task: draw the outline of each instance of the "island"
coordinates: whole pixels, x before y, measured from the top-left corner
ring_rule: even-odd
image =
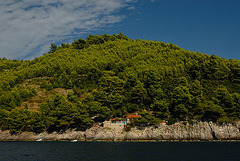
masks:
[[[86,39],[79,39],[70,44],[61,43],[61,45],[51,44],[49,52],[40,57],[30,60],[9,60],[5,58],[0,58],[0,140],[64,140],[99,141],[169,141],[173,140],[185,141],[240,140],[240,60],[232,59],[228,60],[217,56],[185,50],[174,44],[155,41],[139,40],[134,40],[121,33],[117,35],[110,35],[104,34],[100,36],[89,35]]]

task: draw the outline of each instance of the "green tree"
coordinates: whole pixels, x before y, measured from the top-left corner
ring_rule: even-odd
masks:
[[[225,113],[222,107],[216,104],[212,101],[208,101],[206,105],[205,103],[205,108],[204,112],[203,119],[209,121],[213,121],[215,122],[220,118],[225,115]]]
[[[188,103],[191,101],[192,97],[189,91],[189,88],[185,87],[187,86],[183,86],[179,85],[181,86],[176,87],[173,92],[172,97],[172,112],[176,118],[186,119],[188,116],[188,112],[191,108],[190,104]]]
[[[78,40],[73,42],[72,44],[73,48],[78,49],[83,49],[88,47],[86,46],[88,46],[86,41],[83,39],[78,39]]]
[[[156,97],[153,102],[153,104],[151,104],[151,109],[153,109],[154,113],[153,112],[154,116],[156,116],[158,118],[164,119],[169,117],[170,116],[170,112],[169,109],[170,103],[165,99],[161,100],[157,100]]]
[[[136,86],[131,89],[129,93],[130,94],[129,98],[130,97],[131,102],[136,103],[140,105],[140,107],[143,107],[144,103],[145,98],[146,100],[147,95],[147,91],[144,87],[144,84],[138,80],[136,83]]]
[[[28,131],[29,129],[28,130],[29,124],[29,122],[30,118],[29,120],[30,113],[29,111],[23,108],[18,108],[14,109],[10,112],[8,118],[7,116],[8,128],[12,133],[24,132],[22,131]]]
[[[159,124],[161,121],[161,119],[155,117],[149,113],[144,111],[143,111],[140,113],[141,117],[139,117],[139,118],[135,120],[135,124],[138,126],[146,126]]]
[[[190,92],[191,96],[192,94],[192,99],[190,100],[190,104],[192,108],[190,109],[189,110],[189,115],[192,117],[197,118],[201,118],[203,116],[204,110],[205,99],[203,93],[203,88],[200,82],[201,81],[195,80],[192,84]]]
[[[7,129],[8,123],[7,124],[7,119],[9,116],[9,112],[7,110],[3,109],[0,108],[0,129]]]
[[[58,48],[56,44],[51,44],[49,53],[54,53]]]

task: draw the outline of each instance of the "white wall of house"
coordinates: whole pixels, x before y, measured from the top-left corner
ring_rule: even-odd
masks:
[[[113,123],[110,121],[104,121],[103,123],[103,127],[110,128],[114,130],[123,130],[126,124],[125,122],[125,125],[122,121],[121,123],[119,122]]]

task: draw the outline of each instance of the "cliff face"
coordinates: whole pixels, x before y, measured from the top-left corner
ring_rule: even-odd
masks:
[[[0,140],[35,140],[39,139],[48,140],[70,140],[75,139],[84,141],[85,140],[105,140],[109,141],[116,140],[160,140],[158,141],[165,140],[203,140],[201,141],[208,140],[240,140],[240,121],[235,124],[228,124],[218,125],[211,122],[197,122],[192,125],[186,124],[186,125],[178,123],[171,125],[167,125],[163,123],[159,125],[149,127],[141,128],[133,128],[129,131],[121,131],[113,130],[109,128],[97,127],[93,127],[83,132],[81,131],[67,131],[61,134],[57,133],[53,133],[49,134],[45,132],[37,135],[33,133],[29,132],[25,132],[20,134],[14,135],[10,135],[9,131],[0,131]]]
[[[240,127],[240,122],[235,124],[231,124],[217,125],[211,122],[197,122],[192,125],[186,124],[188,125],[179,124],[179,123],[172,125],[160,124],[160,125],[148,127],[140,129],[136,128],[132,128],[131,131],[125,132],[127,131],[115,131],[110,129],[98,128],[94,128],[88,129],[85,133],[86,139],[91,140],[240,140],[240,135],[239,131]]]

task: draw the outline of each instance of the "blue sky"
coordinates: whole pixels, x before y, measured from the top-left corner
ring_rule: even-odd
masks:
[[[59,44],[63,42],[67,43],[80,38],[86,38],[89,34],[100,35],[105,33],[110,34],[117,34],[121,32],[130,38],[135,39],[155,40],[167,43],[173,43],[187,50],[203,52],[210,55],[214,54],[227,59],[240,59],[240,23],[240,0],[80,0],[7,0],[0,0],[0,57],[5,57],[9,59],[32,59],[40,56],[47,52],[51,43]]]

